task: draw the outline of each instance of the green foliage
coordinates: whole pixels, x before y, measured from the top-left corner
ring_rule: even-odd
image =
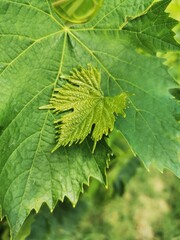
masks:
[[[159,51],[167,51],[167,49],[172,50],[176,50],[180,49],[178,43],[174,41],[169,41],[172,37],[172,33],[170,30],[174,27],[176,20],[165,17],[168,15],[164,11],[170,2],[170,1],[165,0],[167,1],[161,1],[157,4],[154,4],[150,10],[143,16],[141,18],[137,18],[132,21],[131,21],[123,27],[123,30],[127,32],[127,36],[132,45],[139,48],[144,50],[152,54],[156,54],[158,50]],[[162,25],[162,20],[163,22],[163,28]]]
[[[92,152],[94,153],[95,148],[98,141],[102,139],[103,134],[108,135],[109,131],[113,131],[115,118],[114,113],[121,113],[125,117],[124,109],[126,108],[127,97],[127,93],[122,93],[114,97],[105,97],[101,89],[100,85],[101,81],[101,77],[100,72],[96,69],[89,65],[87,69],[80,68],[80,70],[74,69],[71,76],[63,77],[69,82],[59,88],[56,88],[49,105],[41,108],[42,109],[53,109],[57,113],[65,112],[68,111],[68,114],[63,115],[59,120],[55,121],[58,135],[57,138],[58,143],[57,144],[53,151],[62,146],[70,145],[70,146],[74,143],[82,143],[88,135],[92,130],[92,137],[94,144]]]
[[[161,174],[152,169],[149,175],[141,166],[138,170],[136,175],[126,187],[126,191],[123,197],[115,197],[107,196],[107,190],[105,190],[98,185],[96,188],[97,182],[92,182],[90,187],[86,193],[81,198],[74,210],[67,202],[63,204],[59,203],[53,213],[50,213],[47,207],[43,206],[33,222],[31,233],[27,239],[28,240],[42,240],[47,239],[52,240],[56,239],[71,240],[80,240],[84,239],[89,240],[99,239],[104,240],[118,240],[122,238],[124,240],[137,239],[162,240],[179,239],[180,233],[180,225],[179,218],[180,214],[179,197],[180,192],[179,183],[179,179],[169,173]],[[95,191],[92,189],[96,187]]]
[[[151,164],[156,165],[161,172],[166,167],[180,177],[180,171],[178,153],[179,146],[177,141],[179,126],[174,117],[177,113],[179,106],[169,93],[169,88],[177,88],[178,84],[169,75],[167,67],[163,64],[164,60],[157,57],[156,51],[179,51],[180,47],[173,38],[174,34],[171,29],[177,23],[170,18],[164,12],[170,1],[166,0],[152,4],[154,0],[132,0],[128,1],[120,0],[106,0],[96,16],[90,21],[84,24],[67,24],[55,14],[49,0],[17,0],[13,1],[1,0],[0,5],[0,141],[0,217],[7,216],[13,239],[17,235],[24,221],[33,208],[37,212],[44,201],[52,211],[58,200],[64,201],[65,196],[75,205],[80,194],[83,190],[83,183],[88,184],[91,176],[106,184],[106,172],[109,149],[103,140],[98,142],[93,155],[91,151],[93,143],[89,137],[80,145],[61,147],[54,153],[50,151],[55,146],[54,114],[49,110],[40,112],[39,107],[47,105],[59,81],[59,76],[66,76],[72,69],[80,66],[85,67],[89,63],[100,71],[102,76],[101,88],[105,96],[112,97],[122,92],[132,93],[129,97],[129,107],[126,111],[127,118],[118,115],[114,126],[119,130],[133,150],[140,158],[148,169]]]

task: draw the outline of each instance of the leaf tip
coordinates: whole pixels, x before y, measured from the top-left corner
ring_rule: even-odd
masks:
[[[47,110],[51,109],[52,106],[49,104],[50,105],[46,105],[39,107],[39,110]]]

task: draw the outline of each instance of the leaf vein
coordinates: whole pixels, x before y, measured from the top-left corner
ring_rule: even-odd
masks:
[[[39,12],[40,12],[48,16],[61,27],[63,28],[63,25],[53,17],[54,16],[44,11],[43,10],[36,7],[34,5],[22,3],[9,0],[4,0],[7,2],[9,2],[13,4],[21,5],[25,7],[32,8]]]
[[[31,44],[25,49],[17,56],[6,66],[0,74],[1,75],[15,62],[28,51],[36,44],[39,42],[40,42],[45,39],[52,36],[53,35],[54,35],[58,34],[62,32],[62,30],[57,32],[56,32],[43,37],[35,41]]]

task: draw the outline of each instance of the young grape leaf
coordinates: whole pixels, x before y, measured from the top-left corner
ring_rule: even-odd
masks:
[[[87,137],[80,146],[74,144],[70,147],[61,147],[52,154],[51,150],[55,144],[54,120],[58,118],[50,110],[42,111],[40,107],[48,104],[59,81],[59,76],[66,76],[75,67],[81,66],[85,68],[89,63],[101,72],[101,88],[105,95],[111,97],[123,92],[129,92],[129,107],[126,111],[126,119],[118,115],[115,124],[116,128],[122,133],[133,150],[140,158],[148,169],[153,162],[162,172],[166,167],[180,177],[178,134],[179,125],[174,117],[179,107],[169,93],[169,89],[178,87],[169,74],[167,67],[163,64],[163,60],[156,56],[156,51],[180,51],[179,47],[173,38],[174,34],[171,30],[173,26],[172,21],[164,12],[169,0],[160,1],[153,5],[154,0],[106,0],[97,15],[90,21],[85,24],[75,25],[65,24],[54,12],[49,0],[0,0],[0,7],[0,144],[0,216],[7,217],[11,230],[11,234],[14,239],[24,221],[33,208],[38,211],[44,201],[52,211],[58,200],[62,201],[66,197],[75,205],[85,182],[87,185],[91,176],[106,184],[107,154],[109,150],[103,141],[99,141],[93,154],[91,153],[93,142]],[[165,30],[161,35],[157,34],[159,27],[152,28],[152,19],[144,17],[159,7],[163,6],[158,14],[158,26]],[[138,38],[146,35],[136,31],[147,25],[146,38]],[[149,47],[152,51],[148,51],[144,45]]]
[[[115,118],[114,113],[121,114],[125,117],[124,109],[126,108],[127,97],[127,93],[122,93],[114,97],[105,97],[102,91],[100,86],[101,80],[101,75],[99,71],[95,68],[89,65],[87,69],[81,68],[80,70],[74,69],[71,76],[65,78],[69,82],[60,88],[55,89],[55,93],[50,101],[50,106],[41,107],[41,109],[54,109],[55,112],[59,113],[71,110],[73,110],[67,114],[63,115],[59,120],[56,120],[57,136],[57,144],[53,151],[54,151],[61,146],[71,145],[78,142],[82,143],[87,136],[92,130],[92,137],[94,144],[92,152],[94,153],[95,147],[97,142],[102,139],[103,134],[108,135],[109,131],[113,131]]]

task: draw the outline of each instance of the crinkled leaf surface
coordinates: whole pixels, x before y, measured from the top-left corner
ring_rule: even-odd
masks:
[[[122,92],[128,92],[132,93],[129,99],[130,103],[124,120],[120,115],[116,121],[116,128],[121,131],[134,151],[141,159],[148,168],[152,162],[161,170],[168,168],[180,177],[178,154],[177,131],[178,125],[173,116],[178,106],[168,92],[168,88],[177,88],[162,61],[153,54],[157,51],[179,50],[171,31],[174,23],[164,11],[169,2],[168,0],[161,1],[152,6],[152,0],[104,0],[104,4],[97,15],[86,24],[67,26],[58,18],[52,10],[48,0],[0,0],[0,7],[0,154],[0,203],[2,211],[2,216],[7,216],[11,229],[13,238],[17,233],[26,217],[33,208],[38,211],[44,201],[52,210],[59,199],[63,200],[66,195],[75,205],[84,183],[88,183],[90,175],[105,183],[105,171],[107,156],[107,148],[102,141],[97,146],[95,153],[91,155],[92,142],[88,139],[81,144],[59,149],[52,154],[51,149],[55,146],[54,116],[51,111],[44,111],[37,109],[41,106],[48,104],[58,80],[60,74],[68,74],[74,66],[85,66],[89,63],[101,70],[102,76],[101,88],[107,96],[114,96]],[[157,14],[157,8],[161,9]],[[156,22],[153,16],[157,16]]]
[[[74,143],[82,143],[87,136],[92,132],[92,138],[94,142],[92,153],[94,153],[95,148],[98,141],[102,139],[103,135],[108,135],[110,131],[114,130],[115,114],[122,114],[125,118],[125,111],[127,104],[127,99],[128,95],[126,93],[122,93],[114,97],[110,97],[104,96],[100,86],[101,82],[101,75],[99,71],[95,68],[90,65],[86,69],[81,67],[81,69],[73,69],[70,76],[65,77],[67,82],[62,87],[56,88],[49,105],[39,108],[42,109],[53,109],[55,113],[60,113],[64,112],[65,114],[56,121],[57,144],[53,150],[54,151],[61,146],[70,146]]]

